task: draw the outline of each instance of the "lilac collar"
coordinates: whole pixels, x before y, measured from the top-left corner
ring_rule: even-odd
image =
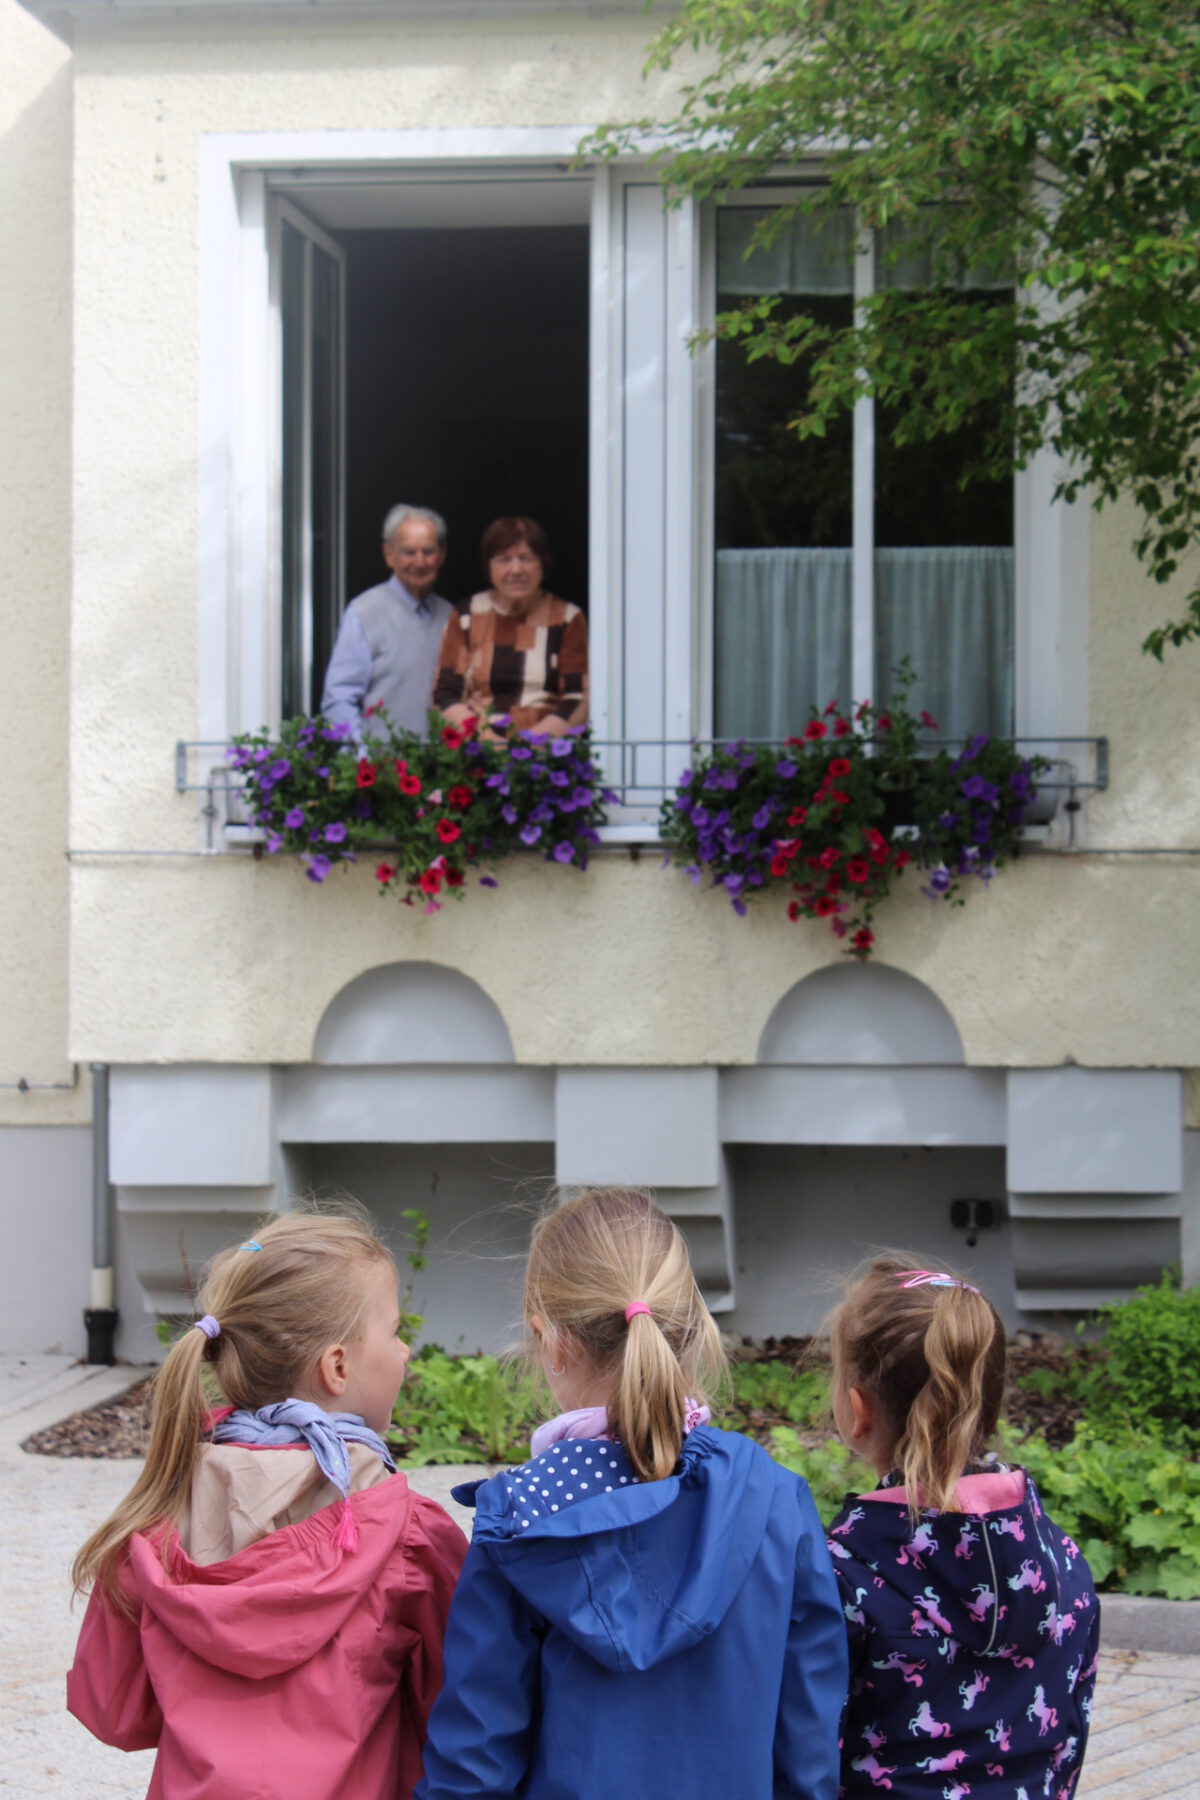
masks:
[[[536,1458],[555,1444],[567,1439],[598,1439],[613,1442],[608,1426],[608,1415],[606,1407],[593,1407],[563,1413],[539,1426],[533,1434],[531,1441],[531,1455]],[[698,1426],[708,1424],[712,1415],[709,1408],[690,1399],[686,1403],[684,1426],[685,1436]]]

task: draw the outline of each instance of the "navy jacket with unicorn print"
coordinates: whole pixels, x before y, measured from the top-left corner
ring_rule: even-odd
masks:
[[[841,1795],[850,1798],[887,1792],[892,1800],[956,1800],[983,1792],[992,1800],[1070,1800],[1086,1745],[1099,1637],[1099,1605],[1087,1563],[1071,1540],[1045,1515],[1030,1477],[1016,1469],[968,1475],[958,1485],[963,1512],[923,1511],[913,1527],[904,1489],[885,1481],[874,1493],[848,1497],[828,1536],[843,1603],[850,1645],[851,1686],[843,1721]]]

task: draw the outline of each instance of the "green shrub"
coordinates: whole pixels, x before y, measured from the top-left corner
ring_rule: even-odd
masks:
[[[1200,1288],[1181,1288],[1166,1274],[1157,1287],[1141,1287],[1130,1300],[1110,1307],[1101,1316],[1106,1320],[1104,1347],[1107,1357],[1100,1379],[1092,1384],[1086,1398],[1088,1418],[1098,1426],[1114,1425],[1133,1419],[1142,1424],[1156,1420],[1169,1437],[1194,1445],[1200,1441]]]
[[[1076,1541],[1087,1558],[1098,1587],[1183,1600],[1200,1597],[1200,1464],[1154,1429],[1138,1431],[1126,1424],[1101,1433],[1084,1423],[1068,1446],[1054,1450],[1033,1436],[1014,1446],[1014,1458],[1032,1473],[1048,1512]]]
[[[530,1433],[545,1415],[544,1400],[520,1362],[508,1362],[489,1355],[453,1357],[437,1346],[425,1346],[410,1363],[408,1375],[398,1399],[388,1437],[400,1461],[410,1466],[470,1462],[514,1463],[527,1457]]]

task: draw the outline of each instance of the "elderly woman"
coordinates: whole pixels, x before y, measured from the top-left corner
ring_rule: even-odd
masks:
[[[472,597],[466,610],[449,621],[443,635],[432,701],[452,725],[473,714],[485,724],[492,715],[504,715],[519,729],[536,729],[558,737],[588,719],[587,635],[585,618],[577,607],[543,590],[542,583],[552,564],[546,533],[533,519],[519,516],[497,519],[483,534],[480,551],[490,586]]]

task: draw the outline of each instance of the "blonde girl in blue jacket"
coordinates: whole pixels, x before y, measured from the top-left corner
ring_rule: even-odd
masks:
[[[419,1800],[588,1799],[609,1791],[625,1800],[661,1800],[664,1791],[719,1795],[725,1800],[835,1800],[838,1786],[838,1722],[846,1690],[846,1633],[823,1534],[807,1485],[746,1438],[711,1427],[706,1399],[724,1373],[720,1339],[696,1286],[682,1238],[672,1222],[639,1190],[588,1191],[551,1211],[535,1230],[523,1300],[534,1356],[561,1411],[535,1434],[530,1461],[456,1493],[477,1508],[474,1538],[447,1625],[445,1686],[431,1718]]]

